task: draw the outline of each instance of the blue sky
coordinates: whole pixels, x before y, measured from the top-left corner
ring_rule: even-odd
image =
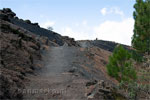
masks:
[[[86,39],[94,39],[96,38],[105,40],[114,41],[121,43],[130,45],[131,39],[131,37],[133,33],[133,29],[134,21],[132,17],[133,10],[134,12],[133,6],[135,2],[134,0],[0,0],[0,9],[6,7],[10,8],[16,13],[19,18],[25,19],[29,19],[33,22],[39,22],[39,24],[43,27],[47,28],[48,26],[52,26],[56,32],[57,32],[63,35],[67,35],[71,37],[73,37],[77,40]]]

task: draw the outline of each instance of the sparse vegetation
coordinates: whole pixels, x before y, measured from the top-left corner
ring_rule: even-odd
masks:
[[[128,99],[133,100],[137,100],[139,98],[142,99],[147,98],[148,100],[149,96],[148,98],[150,90],[150,85],[148,84],[140,84],[136,81],[130,81],[129,83],[122,81],[121,83],[120,81],[119,87],[118,85],[119,89],[125,89],[123,90],[127,91],[128,95]],[[145,97],[142,96],[144,98],[141,98],[141,96],[141,95],[145,95]]]
[[[35,41],[36,40],[31,37],[23,34],[23,33],[16,29],[11,28],[9,25],[3,24],[1,26],[2,31],[6,32],[4,31],[8,32],[12,32],[13,34],[17,34],[20,38],[26,41],[30,41],[35,42]]]
[[[53,27],[49,27],[51,26],[47,27],[48,30],[52,31],[53,29]]]

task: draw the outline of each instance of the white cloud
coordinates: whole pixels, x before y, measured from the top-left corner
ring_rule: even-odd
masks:
[[[85,26],[87,25],[87,21],[85,20],[81,23]]]
[[[120,8],[115,7],[111,8],[111,9],[110,13],[119,14],[117,15],[124,16],[124,12],[119,9]]]
[[[73,27],[69,26],[63,27],[59,30],[59,33],[64,36],[67,36],[75,38],[77,40],[93,39],[95,39],[96,36],[95,35],[92,28],[90,27],[89,26],[86,20],[84,20],[79,23],[75,23]]]
[[[113,41],[124,44],[129,45],[131,45],[131,38],[133,34],[133,32],[134,20],[131,18],[126,18],[121,21],[117,21],[109,20],[105,21],[99,25],[94,27],[90,27],[90,24],[89,26],[85,20],[86,24],[86,26],[84,26],[83,21],[80,23],[78,23],[78,26],[73,27],[69,26],[63,27],[59,30],[59,33],[63,35],[63,36],[67,36],[75,38],[77,40],[84,40],[88,39],[92,40],[96,38],[104,40]]]
[[[45,28],[49,27],[53,27],[55,24],[55,22],[53,21],[47,21],[45,22],[40,24],[41,27]]]
[[[60,35],[72,37],[76,39],[76,40],[80,40],[91,39],[92,37],[92,35],[89,35],[87,31],[86,33],[86,29],[79,30],[81,29],[76,30],[71,27],[65,26],[67,27],[63,27],[60,32],[62,34]]]
[[[134,20],[131,18],[127,18],[121,21],[109,21],[109,20],[104,22],[98,26],[97,25],[94,29],[95,34],[96,32],[97,38],[105,40],[113,41],[124,44],[131,45],[131,38],[133,34],[133,32]]]
[[[79,23],[75,23],[74,26],[78,27],[79,25]]]
[[[61,30],[62,34],[66,36],[75,35],[77,33],[73,32],[72,28],[71,28],[67,26],[67,27],[62,28]]]
[[[110,14],[115,14],[119,15],[123,17],[124,16],[124,12],[122,11],[117,7],[107,8],[105,7],[100,10],[100,11],[103,16]]]
[[[105,16],[107,13],[107,8],[102,8],[101,11],[100,11],[103,16]]]

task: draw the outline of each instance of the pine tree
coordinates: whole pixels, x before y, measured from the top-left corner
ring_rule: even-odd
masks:
[[[132,38],[132,45],[138,52],[143,53],[148,53],[149,56],[150,54],[150,0],[136,0],[136,2],[134,6],[135,10],[133,14],[135,21],[134,30],[134,34]]]
[[[107,66],[107,71],[110,76],[114,77],[119,81],[129,81],[131,79],[136,79],[136,73],[133,67],[132,66],[131,58],[131,54],[121,46],[117,46],[114,51],[112,56],[110,56],[108,65]]]

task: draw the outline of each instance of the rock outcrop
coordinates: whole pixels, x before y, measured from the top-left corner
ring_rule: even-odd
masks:
[[[62,36],[59,34],[50,30],[45,29],[40,27],[38,23],[33,23],[29,20],[27,20],[19,19],[13,11],[9,8],[2,8],[4,9],[0,10],[0,19],[11,22],[12,23],[29,31],[36,35],[41,36],[47,37],[50,41],[55,42],[57,45],[62,46],[66,43],[69,45],[67,46],[79,46],[77,42],[72,38],[70,38],[66,36]]]
[[[13,12],[12,11],[10,8],[5,8],[2,10],[0,10],[0,19],[7,20],[5,21],[10,21],[9,18],[12,18],[16,16],[17,15]]]
[[[40,43],[34,38],[32,34],[25,33],[25,30],[21,29],[21,28],[10,23],[6,21],[2,20],[0,20],[0,31],[1,29],[0,38],[0,55],[1,67],[0,65],[1,72],[0,76],[1,80],[0,85],[0,99],[21,99],[22,97],[22,93],[17,90],[21,89],[25,88],[24,87],[25,76],[29,73],[33,73],[34,71],[34,69],[38,69],[38,66],[36,66],[35,62],[41,60],[41,52],[40,54],[41,47]]]
[[[92,84],[88,86],[87,85],[87,89],[89,92],[87,94],[88,100],[119,100],[117,99],[122,100],[126,100],[126,96],[119,91],[117,89],[115,86],[103,80],[98,81],[96,84]]]
[[[132,48],[129,46],[117,43],[111,41],[97,40],[92,40],[94,41],[90,40],[82,40],[77,42],[81,45],[79,46],[86,47],[97,47],[105,50],[110,52],[114,52],[113,51],[117,45],[121,45],[126,48],[126,49],[130,51]]]

